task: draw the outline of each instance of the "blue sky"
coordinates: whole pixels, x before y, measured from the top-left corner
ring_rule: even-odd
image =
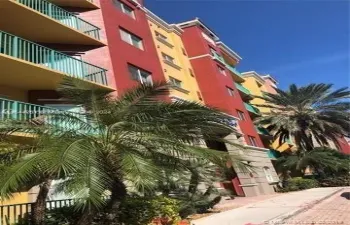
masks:
[[[240,71],[254,70],[260,73],[269,73],[278,80],[281,88],[285,88],[292,83],[300,85],[316,82],[332,83],[337,87],[349,86],[350,80],[350,21],[350,1],[334,0],[273,0],[269,1],[233,0],[145,0],[146,7],[168,22],[173,23],[185,21],[198,17],[208,26],[217,33],[221,40],[229,46],[243,58],[238,67]]]

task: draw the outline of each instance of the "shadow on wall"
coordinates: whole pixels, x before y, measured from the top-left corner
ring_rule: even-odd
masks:
[[[348,200],[350,200],[350,192],[344,192],[339,196],[346,198]]]

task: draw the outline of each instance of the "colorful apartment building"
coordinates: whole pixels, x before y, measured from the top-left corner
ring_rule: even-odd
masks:
[[[253,120],[267,110],[257,108],[252,104],[262,103],[260,99],[253,98],[252,95],[262,96],[263,92],[273,92],[277,82],[269,75],[261,76],[255,72],[240,73],[236,67],[242,59],[236,52],[222,42],[218,36],[200,20],[196,19],[177,24],[169,24],[144,7],[142,0],[1,0],[0,5],[0,65],[2,69],[0,83],[0,119],[31,119],[41,115],[50,110],[77,110],[76,106],[62,102],[56,90],[65,76],[81,80],[92,88],[99,87],[118,95],[139,83],[150,83],[160,81],[168,81],[173,83],[169,98],[173,100],[190,100],[214,107],[231,116],[237,131],[233,134],[217,134],[231,141],[243,144],[247,150],[243,151],[229,145],[206,141],[206,147],[244,156],[249,164],[255,166],[255,171],[248,174],[235,168],[232,183],[237,195],[250,196],[273,193],[275,184],[279,180],[269,158],[270,136],[254,125]],[[4,204],[11,204],[31,201],[36,190],[18,194],[17,198]],[[291,146],[287,142],[285,146],[271,146],[278,149]],[[36,112],[30,114],[20,113],[26,110]],[[7,114],[6,109],[17,113]]]
[[[99,9],[98,5],[88,0],[67,1],[53,0],[48,1],[42,0],[1,0],[0,5],[0,65],[1,69],[0,90],[0,119],[17,119],[22,120],[34,118],[53,110],[75,110],[76,106],[72,105],[62,104],[56,91],[63,79],[69,77],[80,80],[92,88],[98,87],[110,91],[115,91],[115,86],[113,82],[109,82],[106,68],[101,64],[96,63],[83,59],[84,54],[99,48],[105,48],[106,42],[100,35],[100,28],[72,12],[76,10],[82,13]],[[0,202],[4,204],[23,203],[31,201],[31,191],[18,194],[11,202]]]
[[[243,85],[252,95],[256,96],[260,96],[262,97],[264,93],[271,93],[275,95],[278,82],[270,75],[261,75],[254,71],[250,71],[242,73],[244,80]],[[258,128],[258,132],[260,135],[265,147],[282,152],[288,150],[292,150],[296,147],[293,142],[293,140],[288,140],[280,145],[279,140],[273,140],[270,134],[266,130],[262,128]],[[329,147],[340,151],[346,154],[350,154],[350,149],[349,145],[344,137],[340,137],[335,140],[329,140]],[[267,103],[262,99],[258,98],[254,98],[250,100],[251,105],[252,104],[258,105]],[[272,109],[257,106],[257,107],[261,113],[269,113]],[[319,145],[314,139],[314,145],[319,147]]]
[[[207,147],[219,150],[227,151],[233,154],[239,152],[244,155],[248,162],[256,167],[255,173],[245,173],[235,168],[235,175],[232,180],[236,194],[240,195],[251,196],[262,194],[269,194],[274,192],[273,187],[278,179],[277,175],[272,165],[267,153],[268,149],[264,148],[262,141],[253,123],[252,119],[260,114],[255,107],[248,103],[249,95],[243,91],[245,90],[241,84],[245,80],[236,68],[236,66],[242,58],[222,42],[216,34],[199,19],[192,20],[177,24],[183,31],[181,37],[199,87],[201,91],[201,96],[205,104],[219,109],[230,116],[237,121],[240,133],[232,134],[223,134],[227,139],[244,144],[247,148],[246,152],[237,149],[229,145],[225,145],[218,143],[207,142]]]
[[[172,85],[170,96],[172,100],[189,100],[203,103],[200,90],[198,86],[197,81],[194,75],[194,72],[181,38],[183,30],[176,25],[167,23],[149,10],[145,9],[153,39],[156,47],[165,79],[169,81]]]

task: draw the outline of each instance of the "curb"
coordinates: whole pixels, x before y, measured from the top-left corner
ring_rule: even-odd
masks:
[[[312,208],[316,205],[325,200],[340,192],[344,190],[346,188],[341,188],[337,190],[336,190],[333,192],[320,199],[316,200],[312,203],[311,204],[301,208],[281,215],[273,219],[266,221],[265,220],[265,224],[276,224],[276,225],[280,224],[284,224],[284,221],[290,218],[308,210]]]

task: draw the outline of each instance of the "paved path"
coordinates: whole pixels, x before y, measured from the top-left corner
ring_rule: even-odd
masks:
[[[303,191],[287,193],[270,199],[248,205],[235,209],[192,221],[192,225],[253,225],[276,224],[283,224],[281,221],[298,212],[302,211],[323,199],[331,196],[342,188],[316,188]],[[311,223],[306,225],[312,225]]]
[[[284,221],[286,225],[298,225],[302,224],[307,225],[334,225],[339,224],[346,225],[350,225],[350,188],[347,188],[340,192],[336,194],[330,198],[299,214],[291,218]],[[345,198],[347,194],[349,199]]]

